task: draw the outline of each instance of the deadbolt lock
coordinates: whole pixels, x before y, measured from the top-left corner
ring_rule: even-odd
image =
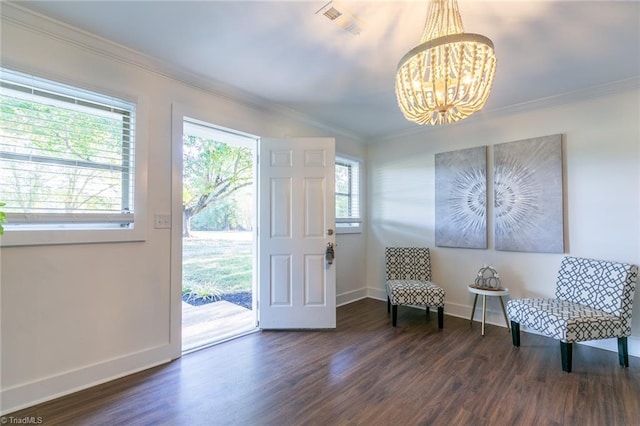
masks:
[[[325,253],[326,262],[330,265],[333,263],[335,255],[334,247],[333,243],[329,242],[328,244],[327,242],[327,247]]]

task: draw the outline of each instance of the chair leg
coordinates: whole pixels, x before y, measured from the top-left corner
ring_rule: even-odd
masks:
[[[520,346],[520,324],[514,321],[511,321],[511,326],[512,338],[513,346],[518,347]]]
[[[398,305],[392,305],[392,326],[395,327],[396,327],[397,323],[397,313]]]
[[[426,306],[426,316],[428,320],[430,313],[430,307],[428,306]]]
[[[388,296],[387,301],[387,313],[390,313],[390,308],[391,306],[390,299]]]
[[[444,308],[442,307],[438,307],[438,325],[439,329],[443,329],[444,313]]]
[[[620,365],[624,367],[629,367],[628,350],[628,348],[627,337],[619,337],[618,340],[618,352]]]
[[[561,348],[562,368],[564,372],[570,373],[572,368],[572,343],[562,342],[560,342]]]

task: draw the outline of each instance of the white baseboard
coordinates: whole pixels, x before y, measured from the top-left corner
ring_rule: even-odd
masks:
[[[141,371],[168,362],[175,357],[175,350],[171,349],[170,345],[166,345],[119,358],[108,360],[78,369],[31,382],[0,390],[0,416],[44,402],[85,389]],[[338,295],[336,299],[338,307],[367,297],[367,289],[362,289]]]
[[[336,305],[339,306],[349,304],[367,297],[367,288],[363,288],[358,290],[348,292],[340,294],[336,296]]]
[[[595,347],[607,350],[618,353],[617,339],[613,338],[614,339],[607,339],[584,342],[580,343],[588,346]],[[629,336],[628,339],[628,352],[630,356],[638,357],[640,358],[640,337]]]
[[[0,390],[0,416],[91,387],[169,362],[172,358],[170,345],[165,345],[118,358],[109,360],[68,372],[48,377],[43,379]]]
[[[462,318],[469,319],[471,314],[472,307],[464,305],[446,303],[445,308],[445,314]],[[617,340],[616,338],[579,342],[579,344],[603,349],[618,353]],[[497,326],[507,328],[503,313],[500,311],[486,309],[486,323]],[[628,339],[628,352],[630,356],[640,357],[640,337],[630,336]],[[475,321],[481,321],[482,310],[481,306],[477,306],[474,318]],[[520,331],[529,333],[543,335],[534,330],[522,326]]]
[[[374,299],[381,300],[386,302],[387,300],[387,295],[385,290],[384,289],[372,288],[367,288],[367,296]]]
[[[172,361],[174,351],[169,344],[122,357],[102,362],[75,370],[28,383],[0,390],[0,416],[25,408],[113,380]],[[384,290],[373,288],[366,288],[337,295],[337,305],[342,306],[365,298],[369,298],[386,301],[386,294]],[[446,303],[445,308],[446,315],[469,319],[471,312],[471,306],[451,303]],[[580,343],[590,346],[617,352],[617,339],[606,339]],[[506,328],[502,311],[486,310],[486,323]],[[628,340],[629,355],[640,358],[640,338],[632,336]],[[479,321],[481,317],[481,308],[477,307],[474,320]],[[511,344],[511,336],[505,336],[507,344]],[[522,331],[538,334],[532,330],[528,330],[523,327]]]
[[[445,315],[448,315],[469,320],[471,315],[472,306],[452,303],[445,303]],[[584,345],[603,349],[617,353],[618,349],[617,344],[617,339],[614,338],[610,339],[606,339],[583,342],[578,343]],[[499,307],[498,310],[492,309],[487,309],[485,320],[487,324],[508,328],[502,312]],[[640,357],[640,337],[630,336],[628,339],[628,351],[630,356]],[[368,297],[375,299],[386,301],[386,294],[385,290],[374,288],[368,288],[367,293]],[[474,321],[481,321],[482,313],[482,305],[479,301],[474,316]],[[521,326],[521,331],[536,334],[541,334],[534,331]],[[504,336],[511,345],[511,336]]]

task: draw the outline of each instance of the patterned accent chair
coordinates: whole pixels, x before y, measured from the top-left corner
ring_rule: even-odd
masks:
[[[572,346],[574,342],[611,338],[617,338],[620,366],[628,367],[628,354],[627,337],[631,335],[631,321],[633,300],[639,267],[635,265],[572,257],[565,257],[561,263],[556,286],[555,298],[537,298],[513,299],[507,302],[508,315],[511,321],[513,346],[520,347],[519,324],[538,331],[547,336],[560,340],[562,367],[564,371],[571,372],[572,364]]]
[[[431,270],[430,253],[428,248],[412,247],[386,247],[385,252],[385,260],[386,280],[385,285],[387,296],[387,312],[392,311],[392,324],[394,328],[397,324],[397,311],[398,305],[425,305],[427,317],[429,316],[429,307],[438,307],[438,328],[443,329],[444,306],[445,290],[431,282]]]

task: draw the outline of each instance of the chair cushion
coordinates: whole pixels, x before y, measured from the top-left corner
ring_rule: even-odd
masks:
[[[387,294],[392,305],[423,305],[433,307],[444,307],[445,290],[429,281],[409,280],[387,280],[385,284]]]
[[[507,310],[510,320],[540,332],[548,336],[568,343],[624,336],[631,333],[626,334],[626,328],[622,319],[601,310],[580,304],[563,300],[540,298],[526,298],[524,299],[515,299],[507,301]]]

